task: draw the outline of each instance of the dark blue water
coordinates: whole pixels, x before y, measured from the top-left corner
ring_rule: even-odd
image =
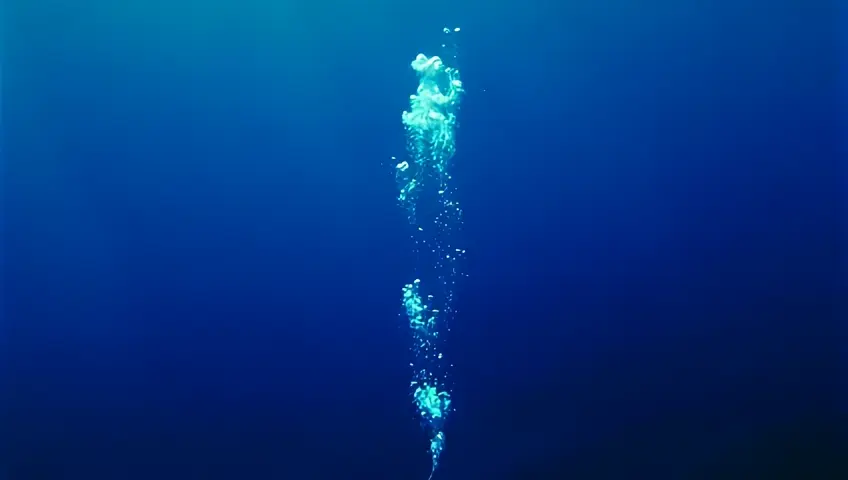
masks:
[[[405,152],[400,115],[417,83],[409,64],[417,52],[435,53],[443,26],[462,26],[458,61],[466,86],[454,175],[465,213],[463,241],[469,253],[447,351],[455,365],[454,405],[439,479],[836,479],[842,475],[837,447],[840,346],[837,311],[841,212],[838,160],[839,12],[826,2],[453,1],[60,1],[7,2],[4,48],[4,356],[9,364],[4,459],[10,480],[50,479],[423,479],[429,471],[427,445],[408,395],[409,334],[400,315],[400,291],[412,269],[404,212],[398,207],[390,157]]]

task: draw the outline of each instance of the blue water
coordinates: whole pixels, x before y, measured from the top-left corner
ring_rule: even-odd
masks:
[[[443,26],[462,26],[458,62],[466,87],[453,174],[465,215],[463,240],[468,256],[447,351],[454,364],[454,406],[438,480],[583,479],[834,479],[840,477],[836,445],[840,341],[835,315],[840,239],[838,152],[838,11],[822,2],[574,1],[263,1],[45,1],[7,4],[4,49],[4,354],[9,364],[4,460],[12,480],[47,479],[424,479],[429,472],[427,444],[408,394],[409,333],[401,314],[400,287],[409,280],[412,259],[403,210],[397,206],[392,157],[405,154],[400,115],[417,83],[409,64],[417,52],[436,53]]]

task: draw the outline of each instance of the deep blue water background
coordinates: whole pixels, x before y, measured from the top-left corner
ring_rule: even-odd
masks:
[[[455,402],[440,479],[838,479],[837,432],[839,347],[836,311],[840,232],[838,149],[838,11],[826,2],[573,1],[277,1],[101,1],[12,2],[6,5],[4,128],[5,345],[10,367],[6,460],[10,479],[421,479],[428,473],[426,444],[407,395],[409,338],[399,314],[400,287],[413,271],[404,215],[396,203],[390,156],[404,154],[400,113],[417,82],[407,63],[420,51],[435,52],[443,25],[463,27],[459,62],[469,91],[462,108],[455,176],[465,211],[464,243],[470,253],[448,351],[455,364]]]

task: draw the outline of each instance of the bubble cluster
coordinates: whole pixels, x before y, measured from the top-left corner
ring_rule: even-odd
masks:
[[[444,421],[453,408],[449,380],[449,364],[445,359],[443,332],[449,331],[450,320],[455,316],[454,299],[457,278],[462,275],[459,263],[466,250],[455,245],[456,234],[462,226],[462,211],[455,195],[449,165],[456,152],[455,139],[459,104],[464,90],[458,69],[447,65],[439,56],[419,54],[410,64],[420,80],[415,94],[410,95],[410,108],[401,115],[406,132],[408,159],[396,163],[395,173],[399,188],[398,200],[406,211],[411,230],[410,237],[417,259],[416,278],[402,288],[402,304],[412,334],[413,378],[410,382],[412,401],[429,436],[432,462],[431,478],[435,471],[445,444]],[[445,34],[455,33],[460,29],[444,29]]]

